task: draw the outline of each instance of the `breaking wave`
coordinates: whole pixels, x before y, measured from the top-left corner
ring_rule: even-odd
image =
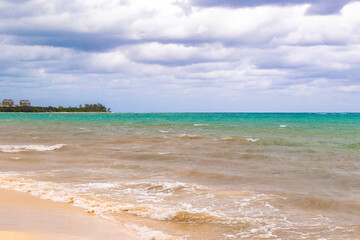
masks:
[[[139,217],[135,224],[127,222],[125,226],[137,231],[147,240],[160,240],[181,239],[147,227],[138,225],[142,220],[149,221],[159,221],[168,223],[191,224],[187,226],[196,226],[204,224],[216,226],[226,229],[237,237],[247,235],[246,239],[255,239],[259,236],[266,236],[264,239],[273,239],[276,230],[283,227],[298,227],[288,220],[286,215],[281,214],[277,208],[273,206],[273,201],[281,201],[282,206],[284,199],[274,195],[262,194],[250,191],[219,191],[200,185],[178,182],[160,182],[156,183],[140,182],[117,183],[115,182],[76,184],[39,181],[17,177],[16,174],[0,173],[0,188],[25,192],[37,197],[54,201],[69,203],[75,206],[83,208],[87,213],[96,215],[120,223],[125,224],[116,220],[125,216]],[[177,194],[178,192],[183,198],[185,193],[198,200],[191,202],[179,202],[175,205],[159,204],[149,202],[135,201],[130,196],[135,196],[136,200],[141,200],[141,193],[148,199],[158,196],[165,197]],[[106,195],[95,194],[94,189],[107,189],[114,193],[116,198],[116,192],[122,189],[128,200],[115,200]],[[203,205],[197,203],[207,197],[215,201],[219,200],[233,210],[229,212],[223,211],[221,207],[210,204]],[[312,208],[319,205],[318,201],[306,199],[295,204]],[[328,207],[326,203],[320,202],[321,207]]]
[[[206,137],[198,135],[185,134],[181,134],[181,135],[176,136],[179,137],[183,139],[205,139]]]
[[[246,139],[247,138],[240,137],[227,137],[219,139],[216,140],[227,142],[235,142],[237,143],[244,144],[251,142]]]
[[[48,199],[54,201],[70,203],[76,206],[84,208],[87,212],[101,215],[105,213],[118,213],[125,212],[144,217],[149,217],[158,220],[169,220],[173,219],[177,221],[207,221],[205,215],[212,215],[211,213],[204,210],[192,210],[191,205],[184,205],[180,207],[179,211],[167,209],[162,209],[155,207],[150,204],[143,204],[119,202],[102,198],[79,192],[79,189],[73,188],[69,188],[66,184],[62,184],[14,177],[0,177],[0,187],[5,189],[23,192],[27,192],[34,196],[44,199]],[[170,193],[177,191],[195,191],[195,189],[200,187],[190,185],[183,183],[145,184],[147,183],[130,183],[125,186],[131,189],[131,186],[135,188],[148,189],[148,191]],[[92,183],[86,185],[97,188],[113,188],[117,185],[110,183]]]
[[[256,139],[248,137],[248,138],[245,139],[249,142],[256,142],[260,140],[261,139]]]
[[[102,198],[91,194],[82,192],[74,186],[70,187],[64,184],[27,179],[15,177],[10,177],[6,175],[0,176],[0,187],[4,189],[13,190],[30,193],[32,195],[43,199],[47,199],[59,202],[71,203],[72,205],[83,208],[89,213],[105,217],[112,214],[117,214],[126,213],[141,217],[149,218],[162,221],[168,221],[180,223],[192,223],[199,224],[203,223],[228,225],[246,225],[246,219],[230,217],[218,210],[214,210],[210,207],[195,207],[188,203],[182,203],[172,207],[158,207],[151,204],[141,203],[136,203],[120,202],[115,200]],[[193,192],[203,187],[190,184],[175,182],[167,182],[162,184],[158,183],[151,184],[145,183],[129,183],[125,185],[128,189],[133,188],[144,191],[165,193],[171,194],[177,191],[182,191]],[[80,187],[107,188],[114,188],[118,185],[111,183],[89,183]]]
[[[0,145],[0,151],[7,153],[14,153],[26,151],[51,151],[59,149],[66,145],[67,144],[58,144],[49,146],[43,145]]]

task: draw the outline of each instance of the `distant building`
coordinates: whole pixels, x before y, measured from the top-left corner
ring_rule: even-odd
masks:
[[[6,107],[13,106],[14,105],[14,101],[10,99],[4,99],[2,102],[2,106]]]
[[[19,106],[25,106],[30,107],[31,105],[30,101],[28,100],[20,100],[19,102]]]

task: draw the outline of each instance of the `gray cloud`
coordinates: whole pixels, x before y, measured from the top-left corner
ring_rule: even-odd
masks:
[[[10,31],[6,34],[11,34],[15,37],[14,40],[14,44],[36,45],[69,48],[81,51],[104,51],[115,48],[122,45],[135,44],[142,42],[129,39],[120,38],[111,34],[97,33],[85,33],[70,31],[60,31],[44,30],[42,31],[16,31],[18,32]]]
[[[287,0],[241,0],[243,1],[235,0],[225,0],[221,1],[215,0],[193,0],[192,2],[197,5],[204,6],[217,6],[238,7],[254,7],[264,5],[281,5],[298,4],[302,4],[311,2],[311,0],[291,0],[293,1]]]
[[[215,0],[192,0],[193,4],[200,6],[207,7],[214,7],[218,6],[227,7],[253,7],[267,5],[278,5],[282,6],[286,5],[305,4],[311,4],[311,6],[308,10],[308,14],[318,14],[322,15],[338,13],[341,8],[345,5],[354,0],[338,0],[334,1],[322,0],[241,0],[243,1],[235,0],[225,0],[221,1]]]
[[[308,9],[307,13],[312,14],[334,14],[339,12],[343,6],[344,6],[348,3],[353,1],[355,0],[339,0],[333,1],[323,0],[319,0],[312,4],[312,6]]]

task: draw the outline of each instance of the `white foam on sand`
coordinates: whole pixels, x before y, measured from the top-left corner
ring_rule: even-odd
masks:
[[[55,144],[57,145],[52,145],[48,146],[44,145],[0,145],[0,150],[1,152],[10,153],[15,153],[25,151],[51,151],[59,149],[66,145],[67,144]]]

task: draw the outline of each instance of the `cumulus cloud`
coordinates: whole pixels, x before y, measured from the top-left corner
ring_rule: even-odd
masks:
[[[298,0],[294,1],[276,0],[267,1],[169,0],[144,1],[106,0],[94,1],[26,0],[10,1],[0,0],[0,96],[9,97],[25,94],[27,98],[33,98],[41,104],[49,97],[55,104],[59,101],[79,102],[91,100],[114,104],[111,109],[133,111],[146,110],[147,105],[142,102],[152,102],[153,111],[219,110],[210,106],[230,106],[226,110],[241,111],[249,108],[238,108],[238,102],[251,101],[261,110],[263,105],[259,99],[265,99],[266,110],[277,105],[276,100],[285,98],[298,102],[297,97],[314,98],[346,94],[355,98],[358,91],[360,74],[357,70],[360,66],[360,2],[343,0],[334,2],[321,0],[314,1]],[[172,109],[171,102],[177,100],[177,109]],[[115,102],[128,102],[125,107]],[[186,108],[193,102],[195,107]]]

